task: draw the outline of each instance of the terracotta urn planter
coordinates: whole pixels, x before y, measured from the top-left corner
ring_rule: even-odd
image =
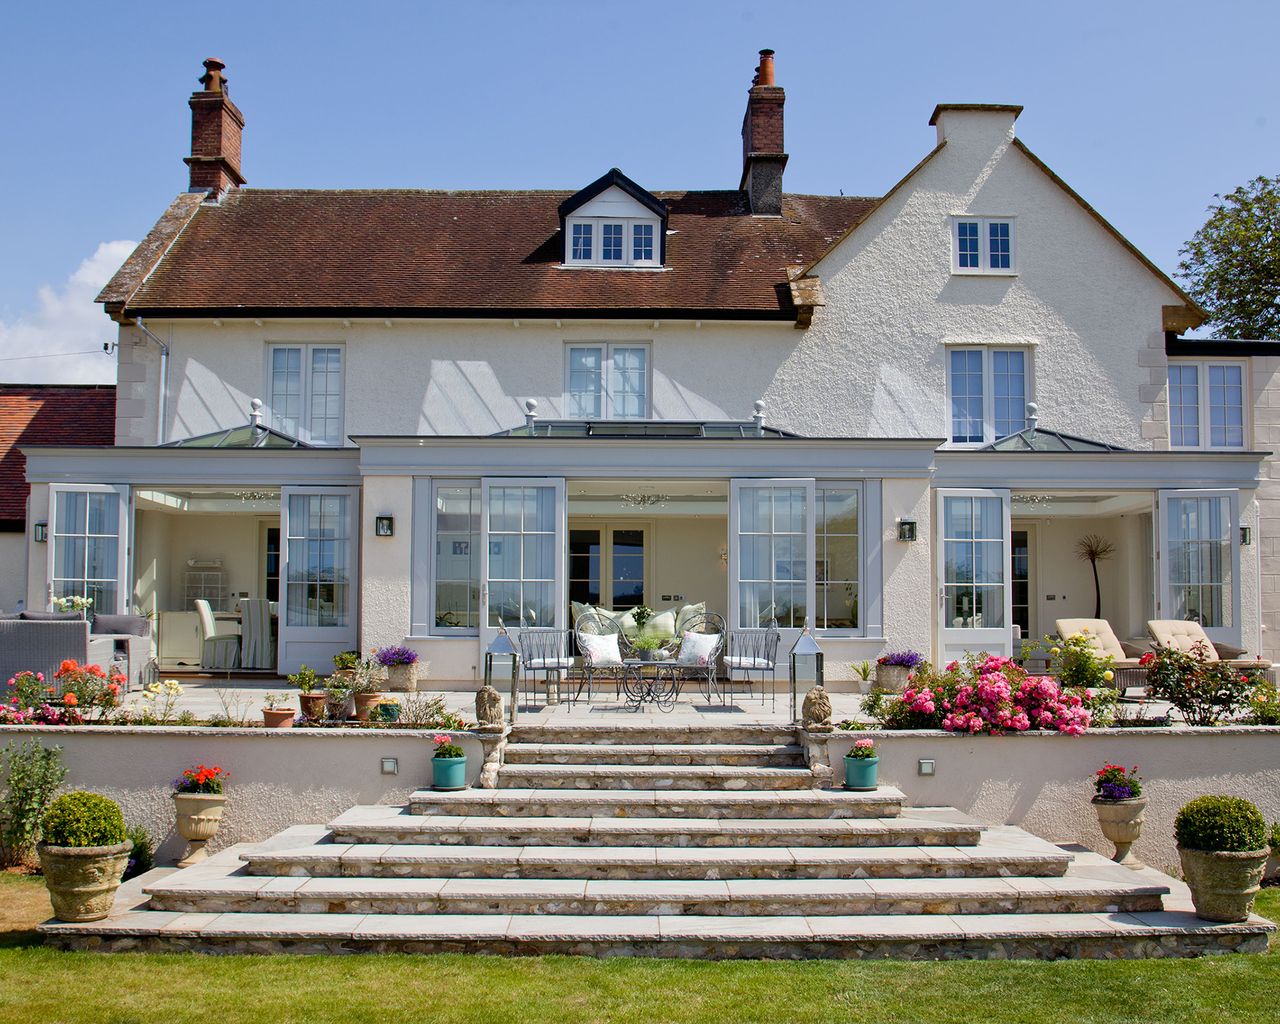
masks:
[[[355,695],[355,717],[359,722],[369,722],[371,710],[381,702],[383,696],[379,693],[360,693]]]
[[[325,709],[326,695],[322,690],[299,694],[300,707],[303,717],[309,720],[317,720],[323,718]]]
[[[1116,847],[1112,859],[1117,863],[1133,869],[1143,868],[1144,864],[1131,850],[1132,845],[1140,838],[1148,798],[1143,796],[1127,799],[1117,800],[1094,796],[1092,800],[1103,836]]]
[[[292,708],[264,708],[262,713],[266,727],[279,729],[292,727],[294,723],[295,713]]]
[[[208,858],[206,845],[216,834],[221,821],[226,800],[225,794],[187,793],[174,792],[172,796],[175,804],[177,832],[189,843],[183,857],[178,863],[178,867],[184,868]]]
[[[1209,852],[1189,849],[1179,846],[1178,850],[1184,878],[1190,889],[1197,916],[1210,921],[1237,923],[1247,920],[1259,889],[1269,852],[1267,848],[1254,851],[1234,852]]]
[[[908,676],[912,670],[903,665],[877,665],[875,671],[875,684],[878,689],[893,693],[900,693],[905,689]]]
[[[62,847],[37,844],[37,851],[56,919],[67,922],[90,922],[104,919],[109,915],[133,846],[130,840],[117,845],[97,847]]]
[[[387,682],[388,690],[395,692],[417,692],[418,662],[408,664],[400,664],[387,666]]]

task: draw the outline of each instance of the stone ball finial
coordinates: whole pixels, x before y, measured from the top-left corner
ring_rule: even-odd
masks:
[[[535,415],[538,407],[538,403],[536,399],[530,398],[524,402],[526,412],[531,415]]]

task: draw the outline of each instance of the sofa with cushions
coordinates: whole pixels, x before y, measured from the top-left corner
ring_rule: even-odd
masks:
[[[638,627],[632,610],[617,611],[578,602],[571,602],[572,617],[575,624],[582,614],[593,612],[613,620],[625,635],[631,638],[648,637],[664,640],[681,635],[686,627],[706,615],[705,602],[675,606],[654,613],[645,623],[643,628]]]
[[[6,680],[23,671],[42,672],[50,681],[64,659],[73,659],[82,664],[97,664],[108,670],[114,662],[127,678],[129,687],[140,683],[150,664],[150,621],[143,616],[97,615],[92,625],[77,613],[26,611],[15,615],[0,616],[0,680]]]

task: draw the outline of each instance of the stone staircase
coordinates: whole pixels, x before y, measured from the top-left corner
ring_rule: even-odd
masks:
[[[521,726],[512,731],[495,789],[414,793],[407,806],[356,806],[326,826],[294,826],[265,842],[226,849],[199,866],[167,874],[155,872],[124,888],[111,919],[87,925],[51,923],[41,928],[50,943],[69,948],[250,952],[455,951],[697,957],[1041,958],[1182,956],[1265,949],[1270,924],[1256,918],[1243,925],[1213,925],[1164,902],[1180,884],[1154,871],[1130,872],[1089,851],[1056,846],[1013,827],[988,827],[952,808],[904,808],[903,794],[887,786],[868,794],[819,787],[791,731],[772,726],[666,727]]]

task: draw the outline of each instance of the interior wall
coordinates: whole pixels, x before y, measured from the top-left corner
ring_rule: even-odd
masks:
[[[263,596],[264,591],[261,522],[276,524],[279,517],[250,514],[244,515],[166,512],[139,509],[136,516],[134,547],[134,603],[139,609],[149,611],[185,611],[185,573],[190,559],[206,562],[220,560],[226,576],[228,610],[242,593],[254,598]]]
[[[720,553],[727,541],[727,518],[672,517],[655,520],[651,534],[653,541],[652,593],[647,596],[649,606],[659,612],[672,604],[706,603],[707,610],[728,618],[728,569],[722,564]],[[684,594],[682,601],[661,601],[662,594]]]

